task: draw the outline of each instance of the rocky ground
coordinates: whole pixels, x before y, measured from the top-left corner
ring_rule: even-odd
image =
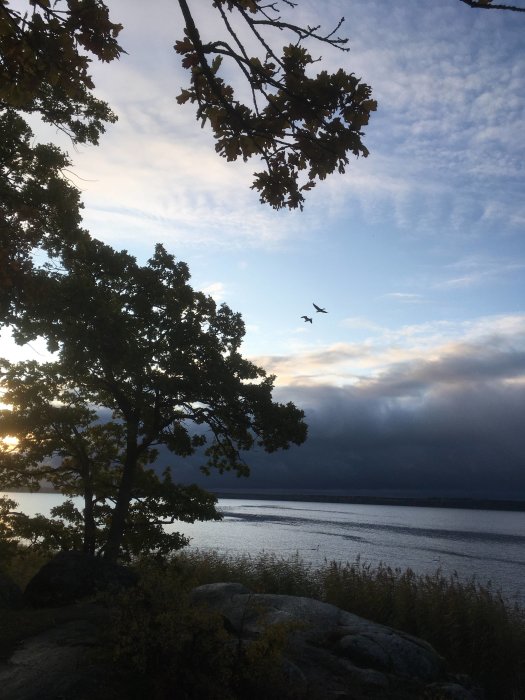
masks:
[[[286,641],[278,662],[296,698],[369,700],[481,700],[484,696],[466,678],[448,674],[445,660],[426,642],[397,630],[371,622],[321,601],[295,596],[254,594],[239,583],[218,583],[197,587],[191,594],[192,605],[205,607],[220,614],[232,643],[247,648],[275,629],[285,630]],[[1,628],[0,633],[0,697],[4,700],[117,700],[126,697],[136,697],[116,668],[112,666],[105,642],[105,632],[111,621],[111,613],[102,603],[90,600],[89,595],[101,581],[107,586],[110,579],[106,570],[99,580],[88,572],[89,564],[74,554],[60,558],[38,574],[39,580],[31,582],[24,597],[4,578],[0,583]],[[132,586],[134,578],[113,572],[118,580]],[[83,571],[82,597],[79,593],[78,571]]]

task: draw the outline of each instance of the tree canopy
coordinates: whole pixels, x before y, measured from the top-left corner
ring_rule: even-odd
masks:
[[[10,108],[0,112],[0,214],[0,316],[4,323],[11,322],[13,310],[27,303],[31,295],[38,294],[31,272],[33,268],[32,250],[40,248],[50,255],[57,255],[66,248],[87,237],[87,233],[81,228],[81,210],[80,193],[64,176],[64,170],[71,164],[68,155],[52,144],[32,144],[33,133],[23,118]]]
[[[11,108],[27,113],[37,113],[47,122],[66,132],[75,143],[97,143],[105,123],[115,121],[116,117],[106,103],[96,98],[92,92],[94,85],[88,71],[91,55],[102,61],[109,62],[119,57],[122,51],[116,39],[123,26],[110,22],[108,7],[100,0],[62,0],[52,3],[48,0],[30,0],[25,14],[5,0],[0,0],[0,108],[5,109]]]
[[[33,289],[31,252],[39,248],[53,255],[87,235],[81,228],[80,196],[78,190],[67,178],[67,169],[71,164],[69,156],[53,144],[35,144],[33,131],[26,120],[25,115],[35,115],[67,134],[73,143],[97,143],[107,123],[116,122],[116,117],[107,104],[93,96],[94,84],[88,70],[92,58],[107,62],[118,58],[123,50],[116,41],[122,25],[110,22],[108,8],[99,0],[67,0],[51,3],[47,0],[31,0],[25,13],[5,0],[0,0],[0,310],[3,322],[9,322],[12,304],[17,306]]]
[[[180,536],[164,534],[161,526],[176,519],[216,518],[215,499],[196,487],[176,487],[168,470],[161,479],[152,467],[161,447],[174,457],[163,466],[176,468],[176,460],[201,450],[204,469],[232,470],[243,476],[250,472],[243,453],[257,446],[269,452],[303,442],[307,436],[302,412],[291,403],[281,404],[272,401],[273,377],[241,356],[239,351],[245,328],[240,316],[189,286],[189,269],[158,245],[147,265],[140,266],[130,254],[115,251],[95,240],[64,256],[61,268],[40,271],[46,289],[20,317],[17,331],[22,341],[42,334],[58,359],[49,363],[3,363],[0,386],[7,408],[0,411],[0,435],[18,437],[16,448],[0,442],[0,481],[2,487],[23,486],[34,488],[45,479],[68,496],[84,496],[82,513],[69,502],[56,512],[71,525],[53,533],[91,552],[102,551],[109,558],[144,547],[167,549],[180,543]]]

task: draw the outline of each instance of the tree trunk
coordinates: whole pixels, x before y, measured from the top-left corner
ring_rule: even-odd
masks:
[[[103,558],[115,562],[119,556],[125,529],[135,478],[138,457],[137,444],[137,426],[128,424],[128,433],[126,454],[121,481],[114,510],[111,519],[107,541],[103,549]]]
[[[93,492],[91,485],[84,485],[84,531],[83,552],[90,554],[95,554],[96,542],[96,527],[94,519]]]

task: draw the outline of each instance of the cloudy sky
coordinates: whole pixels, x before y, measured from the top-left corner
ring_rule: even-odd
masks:
[[[311,437],[303,447],[254,462],[253,487],[424,491],[525,497],[525,14],[471,9],[458,0],[404,0],[395,4],[377,0],[322,0],[300,0],[292,18],[299,24],[319,24],[330,30],[344,14],[343,33],[350,38],[350,53],[311,48],[332,69],[342,66],[371,85],[379,106],[365,132],[370,157],[352,161],[345,175],[333,175],[309,193],[304,212],[276,212],[261,204],[249,185],[257,163],[228,163],[216,155],[210,133],[196,123],[191,105],[178,106],[175,98],[187,81],[172,45],[183,35],[177,3],[167,0],[150,3],[108,0],[113,20],[125,25],[120,40],[127,52],[118,63],[93,67],[98,96],[109,101],[119,118],[96,147],[73,151],[73,170],[85,204],[85,225],[93,235],[146,261],[158,240],[190,266],[193,284],[242,314],[248,328],[243,353],[277,375],[277,397],[305,408]],[[192,0],[204,39],[212,38],[217,26],[201,0]],[[326,308],[329,314],[315,314],[312,301]],[[313,315],[313,325],[300,320],[302,314]]]

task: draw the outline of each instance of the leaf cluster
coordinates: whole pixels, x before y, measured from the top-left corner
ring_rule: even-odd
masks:
[[[51,144],[33,144],[33,133],[23,118],[11,108],[0,111],[0,226],[0,314],[4,323],[9,322],[14,309],[23,305],[31,295],[37,295],[41,292],[35,286],[36,279],[30,274],[33,268],[33,252],[39,248],[51,256],[56,255],[64,248],[88,236],[81,226],[81,205],[78,190],[65,178],[64,171],[71,164],[68,155]]]
[[[172,528],[166,530],[165,525],[176,521],[191,522],[207,520],[218,520],[222,517],[216,509],[216,497],[194,485],[175,485],[169,476],[159,477],[149,469],[139,480],[147,483],[135,488],[128,515],[120,554],[122,560],[131,561],[146,553],[161,559],[189,544],[189,539]],[[16,504],[10,501],[10,509],[4,508],[0,498],[0,559],[7,561],[18,553],[21,541],[29,551],[48,556],[60,551],[75,550],[85,550],[86,513],[69,498],[51,509],[50,517],[39,514],[30,516],[15,509]],[[115,491],[105,497],[95,488],[93,503],[95,531],[94,554],[101,554],[106,541],[113,508]],[[74,495],[84,495],[79,484]],[[75,492],[71,483],[68,491]]]
[[[11,519],[11,515],[18,504],[12,499],[2,495],[0,498],[0,562],[4,565],[10,561],[16,554],[18,550],[18,535],[13,526]]]
[[[190,87],[182,90],[177,99],[180,104],[189,102],[197,104],[197,118],[203,124],[209,122],[216,141],[216,151],[229,161],[259,157],[265,169],[256,173],[252,188],[259,192],[260,200],[277,209],[303,207],[305,192],[334,171],[344,173],[349,161],[347,154],[367,156],[368,151],[362,142],[363,129],[377,105],[371,96],[371,89],[353,74],[341,69],[332,74],[322,70],[315,76],[309,76],[309,69],[317,62],[302,43],[306,40],[316,40],[344,50],[346,41],[334,35],[344,20],[329,34],[321,34],[318,27],[303,28],[282,20],[276,3],[222,1],[214,3],[229,34],[230,41],[219,40],[206,43],[201,39],[186,2],[180,0],[180,5],[186,22],[185,38],[175,44],[175,49],[182,57],[182,65],[190,71]],[[249,86],[251,98],[246,104],[236,97],[234,87],[220,75],[228,70],[223,67],[224,60],[237,68]],[[295,42],[284,46],[279,55],[262,32],[269,28],[295,34]],[[233,24],[232,15],[247,27],[261,51],[259,56],[251,56]]]
[[[110,21],[108,7],[100,0],[59,0],[53,3],[49,0],[30,0],[28,10],[24,13],[12,7],[8,0],[0,0],[0,109],[10,108],[29,113],[38,113],[43,120],[63,130],[77,143],[97,143],[105,123],[117,120],[106,103],[95,98],[90,91],[95,87],[88,71],[91,55],[102,61],[109,62],[119,57],[123,50],[116,40],[122,26]]]

